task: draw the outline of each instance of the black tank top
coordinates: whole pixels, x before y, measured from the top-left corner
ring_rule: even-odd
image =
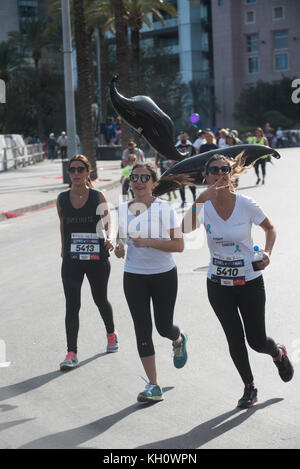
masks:
[[[106,260],[109,256],[109,252],[104,248],[104,231],[101,220],[101,216],[96,214],[96,210],[99,203],[99,191],[94,189],[89,189],[89,194],[88,199],[82,208],[77,209],[72,206],[70,199],[70,190],[62,192],[59,196],[59,203],[63,220],[64,252],[64,257],[68,257],[74,260],[95,262],[96,261]]]

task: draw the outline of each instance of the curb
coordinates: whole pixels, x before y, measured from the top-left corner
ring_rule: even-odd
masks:
[[[15,209],[8,211],[4,210],[0,211],[0,222],[5,221],[9,219],[16,218],[32,212],[47,208],[50,208],[57,204],[57,196],[55,199],[51,199],[47,201],[40,203],[35,204],[21,208]],[[115,188],[120,185],[119,179],[99,188],[95,185],[98,190],[103,190],[107,191]],[[62,191],[66,189],[67,188],[62,188]],[[61,191],[57,192],[60,193]]]

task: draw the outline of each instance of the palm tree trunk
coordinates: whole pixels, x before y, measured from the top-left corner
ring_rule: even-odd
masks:
[[[100,89],[101,97],[100,95],[101,101],[101,112],[102,122],[105,122],[105,120],[107,116],[107,95],[108,95],[107,91],[109,80],[107,62],[104,58],[105,45],[104,34],[101,28],[99,26],[98,31],[99,29],[100,54],[100,62],[101,84],[101,91]]]
[[[140,34],[139,30],[131,30],[131,43],[132,55],[133,77],[133,94],[135,95],[139,95],[141,91],[140,88]]]
[[[115,20],[116,42],[116,56],[117,62],[116,67],[120,77],[119,80],[120,92],[128,97],[130,95],[129,66],[129,55],[128,32],[128,28],[127,23],[125,17],[125,13],[123,4],[123,0],[113,0]],[[122,146],[126,148],[127,143],[131,136],[129,127],[126,123],[122,122]]]
[[[43,117],[43,113],[41,103],[41,83],[40,76],[39,61],[35,59],[35,81],[36,91],[35,95],[36,101],[37,125],[37,135],[40,139],[42,141],[44,140],[45,134],[44,136]]]
[[[95,135],[94,137],[92,111],[93,96],[92,79],[89,53],[91,49],[89,41],[91,41],[91,37],[87,32],[83,0],[73,0],[76,53],[78,81],[78,97],[81,126],[81,137],[83,152],[90,162],[92,171],[91,176],[92,180],[97,178],[96,156]]]

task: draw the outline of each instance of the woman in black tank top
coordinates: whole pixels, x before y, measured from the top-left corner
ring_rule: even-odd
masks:
[[[95,303],[104,322],[107,333],[107,352],[118,352],[118,338],[114,327],[112,307],[107,298],[107,287],[110,271],[109,253],[113,248],[110,238],[110,216],[106,199],[102,193],[94,189],[90,180],[90,165],[86,157],[82,155],[76,155],[70,160],[68,169],[71,180],[71,189],[59,194],[57,201],[57,208],[60,221],[62,248],[61,255],[63,259],[61,272],[66,302],[66,316],[65,321],[67,341],[67,354],[65,359],[60,365],[61,371],[78,366],[77,349],[77,340],[79,328],[79,315],[81,295],[81,286],[85,275],[87,276]],[[97,215],[96,211],[99,204],[101,204],[101,215]],[[102,219],[107,220],[103,226]]]

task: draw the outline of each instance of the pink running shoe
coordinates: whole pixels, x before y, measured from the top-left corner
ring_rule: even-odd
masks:
[[[107,350],[106,348],[107,353],[113,353],[118,351],[119,349],[118,336],[116,332],[112,333],[114,334],[106,334],[107,338]]]
[[[61,364],[60,362],[60,370],[63,371],[69,370],[74,368],[78,366],[78,359],[76,354],[72,352],[68,352],[65,359]]]

